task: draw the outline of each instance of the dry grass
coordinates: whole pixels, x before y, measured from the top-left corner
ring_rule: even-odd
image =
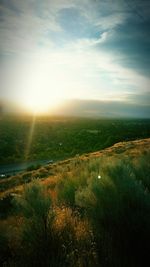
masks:
[[[13,176],[9,178],[0,180],[0,188],[1,186],[0,195],[0,199],[11,193],[16,192],[21,192],[23,183],[28,183],[34,178],[40,178],[42,183],[46,184],[49,188],[54,188],[58,181],[64,174],[64,177],[68,171],[72,172],[73,168],[81,163],[79,162],[87,162],[92,159],[104,157],[114,157],[114,156],[119,158],[123,156],[132,158],[133,160],[140,156],[140,155],[148,153],[150,150],[150,138],[138,140],[133,141],[123,142],[118,143],[111,147],[103,150],[92,153],[86,154],[81,155],[83,156],[78,156],[74,158],[62,161],[57,163],[51,164],[34,171],[25,172],[25,173]]]
[[[87,154],[40,168],[39,170],[24,173],[17,176],[11,177],[6,181],[1,181],[1,186],[4,182],[6,189],[0,195],[1,199],[12,193],[20,194],[24,189],[25,180],[29,184],[32,179],[39,178],[39,184],[45,187],[48,195],[50,194],[52,202],[52,206],[55,216],[52,225],[53,234],[57,237],[56,240],[60,241],[60,246],[63,250],[67,262],[71,263],[71,267],[91,267],[99,266],[97,263],[98,259],[98,250],[96,247],[96,241],[95,228],[99,236],[99,227],[101,220],[101,216],[103,219],[102,208],[104,215],[106,212],[106,217],[104,216],[106,227],[108,222],[107,219],[112,220],[112,217],[116,218],[117,211],[116,206],[119,204],[120,197],[125,198],[119,195],[120,185],[122,185],[121,189],[121,195],[125,186],[128,191],[125,197],[129,198],[134,202],[133,192],[136,199],[137,189],[139,189],[139,195],[146,199],[148,190],[148,175],[145,169],[147,162],[142,163],[142,155],[147,159],[150,152],[150,138],[148,139],[119,143],[110,148],[93,153]],[[15,254],[21,244],[20,235],[22,226],[24,219],[19,215],[11,215],[0,221],[0,226],[6,233],[8,237],[8,241],[11,252]],[[137,178],[136,182],[132,178],[126,164],[131,161],[134,169],[138,169],[141,176]],[[133,210],[123,202],[123,206],[129,211],[128,218],[131,218],[131,225],[134,229],[134,223],[132,226],[132,218]],[[87,214],[89,207],[92,208],[93,216]],[[118,185],[118,192],[113,185],[113,180]],[[104,179],[100,180],[96,179],[100,173]],[[95,215],[95,223],[96,227],[93,227],[92,222]],[[119,217],[120,222],[124,223],[124,217]],[[116,163],[122,161],[122,168],[120,172],[120,165]],[[122,226],[118,223],[116,231]],[[111,233],[114,232],[113,224]],[[127,183],[121,184],[123,181],[127,181]],[[134,187],[131,187],[134,183],[135,191],[133,191]],[[142,184],[141,189],[138,183]],[[99,186],[99,180],[102,186]],[[106,229],[106,234],[108,233],[108,229]],[[101,239],[98,243],[101,245]],[[110,214],[114,211],[113,216]],[[124,226],[120,231],[124,230]],[[108,244],[109,246],[109,236],[108,238]],[[7,182],[9,186],[7,189]],[[103,228],[101,223],[101,230]],[[132,192],[129,190],[132,188]],[[110,248],[114,247],[110,245]],[[113,201],[111,201],[111,196]],[[99,254],[101,256],[101,251]],[[115,236],[114,243],[116,238]]]

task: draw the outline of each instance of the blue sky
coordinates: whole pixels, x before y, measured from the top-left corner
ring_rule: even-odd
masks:
[[[137,116],[141,116],[141,109],[148,111],[144,116],[149,116],[150,106],[150,38],[150,0],[75,0],[45,0],[41,1],[37,0],[1,0],[0,3],[1,26],[0,30],[1,40],[1,79],[0,100],[7,101],[13,101],[33,111],[34,108],[43,111],[56,104],[63,99],[75,99],[104,101],[108,107],[108,102],[117,102],[121,110],[120,102],[127,107],[130,106],[137,107]]]

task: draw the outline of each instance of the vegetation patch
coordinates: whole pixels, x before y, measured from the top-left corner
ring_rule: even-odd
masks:
[[[134,143],[130,152],[126,149],[127,143],[116,145],[110,149],[83,156],[78,155],[74,158],[64,162],[52,165],[50,169],[55,175],[47,177],[50,168],[43,168],[25,174],[29,174],[29,182],[13,189],[11,193],[7,191],[1,199],[0,205],[3,215],[0,222],[1,232],[1,266],[23,266],[84,267],[136,267],[141,267],[145,261],[148,261],[149,257],[150,223],[150,164],[148,160],[150,156],[149,141],[142,140]],[[42,172],[44,177],[33,179],[33,174]],[[124,148],[122,154],[115,153],[118,146]]]

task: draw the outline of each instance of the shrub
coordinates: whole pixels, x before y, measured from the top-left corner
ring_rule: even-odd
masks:
[[[36,165],[33,164],[31,165],[28,167],[27,166],[27,171],[31,171],[39,169],[41,166],[40,164],[34,164]]]
[[[119,161],[113,161],[108,164],[104,164],[101,170],[102,179],[97,179],[96,174],[93,173],[88,181],[88,186],[84,189],[80,189],[76,194],[76,204],[82,206],[87,210],[89,217],[93,224],[95,231],[95,235],[97,239],[97,243],[99,254],[99,259],[102,266],[113,266],[117,267],[124,266],[141,266],[146,258],[148,259],[148,246],[150,235],[150,197],[149,193],[146,193],[143,185],[137,181],[131,165],[125,163],[127,162],[121,160]]]
[[[62,261],[62,266],[83,267],[90,267],[97,266],[97,258],[95,242],[93,232],[89,223],[86,219],[81,219],[80,216],[79,212],[76,210],[73,211],[72,209],[64,206],[60,207],[62,208],[56,208],[56,218],[54,227],[55,231],[60,237],[61,242],[64,255],[66,255],[66,258],[64,264]]]
[[[77,166],[76,168],[72,169],[72,172],[64,173],[62,175],[58,182],[57,187],[58,198],[58,202],[62,204],[66,204],[66,205],[71,207],[75,207],[75,196],[77,189],[81,187],[85,187],[87,184],[88,173],[85,167],[86,165],[83,164],[83,166]]]
[[[24,218],[24,223],[22,231],[22,254],[19,260],[19,264],[22,266],[47,266],[49,259],[49,254],[52,254],[48,251],[49,245],[47,244],[51,241],[49,237],[49,233],[53,233],[50,231],[52,222],[54,217],[54,214],[51,205],[51,201],[50,197],[47,193],[46,189],[40,185],[38,181],[34,181],[30,184],[26,185],[22,196],[17,196],[14,201],[15,205],[21,212]]]
[[[94,253],[95,246],[94,245],[94,238],[90,230],[88,222],[81,220],[79,215],[68,208],[62,207],[53,209],[51,201],[46,189],[45,189],[37,180],[26,186],[23,195],[16,197],[14,201],[16,206],[20,211],[24,218],[24,223],[22,231],[22,238],[20,247],[17,253],[18,257],[15,263],[18,266],[35,266],[44,267],[48,266],[57,267],[70,267],[70,263],[72,267],[93,267],[93,261],[96,267],[96,257]]]
[[[77,189],[75,180],[69,177],[69,179],[67,179],[67,178],[60,181],[57,186],[58,195],[58,199],[59,203],[65,204],[71,206],[72,208],[75,204],[75,193],[76,189]]]
[[[150,163],[149,159],[150,157],[150,153],[143,155],[139,157],[139,158],[133,166],[133,170],[135,174],[136,178],[137,179],[144,185],[145,189],[149,191],[150,193]]]

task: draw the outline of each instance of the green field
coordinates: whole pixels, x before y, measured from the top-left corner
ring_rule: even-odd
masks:
[[[16,163],[26,161],[47,159],[58,160],[62,160],[76,155],[99,150],[110,146],[120,141],[125,141],[150,137],[150,120],[120,119],[88,119],[80,118],[58,117],[37,117],[33,128],[33,118],[29,117],[17,117],[3,117],[0,121],[0,164]],[[32,139],[31,136],[31,131],[32,133]]]

